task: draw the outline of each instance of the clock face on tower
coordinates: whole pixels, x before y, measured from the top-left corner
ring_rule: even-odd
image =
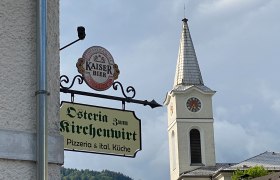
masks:
[[[196,112],[200,110],[201,108],[201,103],[199,99],[195,97],[192,97],[188,99],[186,104],[189,111],[194,112]]]

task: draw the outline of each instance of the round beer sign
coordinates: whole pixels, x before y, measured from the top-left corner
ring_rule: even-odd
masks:
[[[83,77],[88,86],[95,90],[99,91],[103,91],[108,89],[112,86],[113,82],[117,79],[120,72],[118,68],[118,65],[114,63],[114,60],[112,56],[109,51],[108,52],[105,48],[98,46],[94,46],[89,48],[83,53],[83,55],[81,59],[80,57],[76,65],[78,71]]]

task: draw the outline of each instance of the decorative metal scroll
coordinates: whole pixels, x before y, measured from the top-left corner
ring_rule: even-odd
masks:
[[[61,77],[60,75],[60,87],[64,89],[70,89],[72,88],[74,84],[76,79],[78,79],[78,83],[81,84],[83,84],[84,81],[82,76],[78,75],[75,76],[72,81],[71,85],[68,87],[63,86],[62,83],[66,83],[67,84],[69,83],[69,79],[66,75],[62,75]]]
[[[123,102],[122,103],[122,109],[125,110],[125,103],[132,103],[141,104],[145,106],[148,105],[152,108],[154,108],[162,106],[163,105],[158,104],[155,100],[150,101],[144,100],[140,100],[134,99],[136,92],[135,88],[131,86],[128,86],[124,92],[124,90],[123,86],[120,82],[116,81],[114,82],[112,86],[114,90],[118,90],[119,86],[121,91],[124,97],[120,97],[107,95],[94,93],[81,91],[71,89],[75,83],[76,79],[80,85],[83,84],[84,80],[83,76],[77,75],[73,78],[71,82],[69,80],[68,76],[64,75],[61,76],[60,77],[60,92],[66,93],[70,93],[71,95],[71,102],[74,102],[74,95],[80,95],[93,97],[102,98],[119,101]]]
[[[116,90],[117,90],[119,85],[121,87],[122,95],[123,93],[124,97],[129,98],[134,98],[136,94],[136,92],[134,88],[134,87],[131,86],[127,87],[126,92],[128,93],[132,92],[133,93],[132,96],[127,96],[125,92],[124,93],[124,89],[121,83],[117,81],[116,80],[113,84],[113,89]]]

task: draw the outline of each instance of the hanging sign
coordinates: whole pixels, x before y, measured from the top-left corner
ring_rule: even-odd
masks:
[[[102,107],[74,103],[66,102],[62,102],[60,110],[60,131],[64,138],[64,149],[69,150],[87,152],[106,154],[130,157],[135,157],[136,153],[141,150],[141,125],[140,120],[135,115],[133,111],[127,111]]]
[[[113,82],[117,79],[120,72],[118,68],[118,65],[114,63],[114,60],[112,56],[109,51],[108,52],[105,48],[98,46],[95,46],[88,48],[83,54],[82,58],[79,58],[77,63],[76,64],[78,71],[84,78],[84,79],[88,86],[95,90],[99,91],[103,91],[108,89],[112,86]]]

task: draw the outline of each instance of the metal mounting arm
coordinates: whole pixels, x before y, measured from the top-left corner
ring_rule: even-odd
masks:
[[[86,92],[74,90],[65,89],[61,88],[60,91],[61,92],[66,93],[70,93],[72,95],[76,94],[78,95],[89,96],[93,97],[109,99],[119,101],[130,103],[132,103],[141,104],[145,106],[148,105],[152,108],[160,107],[163,106],[159,104],[154,100],[150,101],[144,100],[140,100],[134,99],[127,97],[126,98],[120,97],[112,96],[101,94]]]
[[[79,26],[78,28],[77,26],[78,38],[78,39],[61,48],[60,47],[60,51],[68,47],[77,42],[81,40],[84,40],[86,35],[85,32],[85,28],[83,26]]]

